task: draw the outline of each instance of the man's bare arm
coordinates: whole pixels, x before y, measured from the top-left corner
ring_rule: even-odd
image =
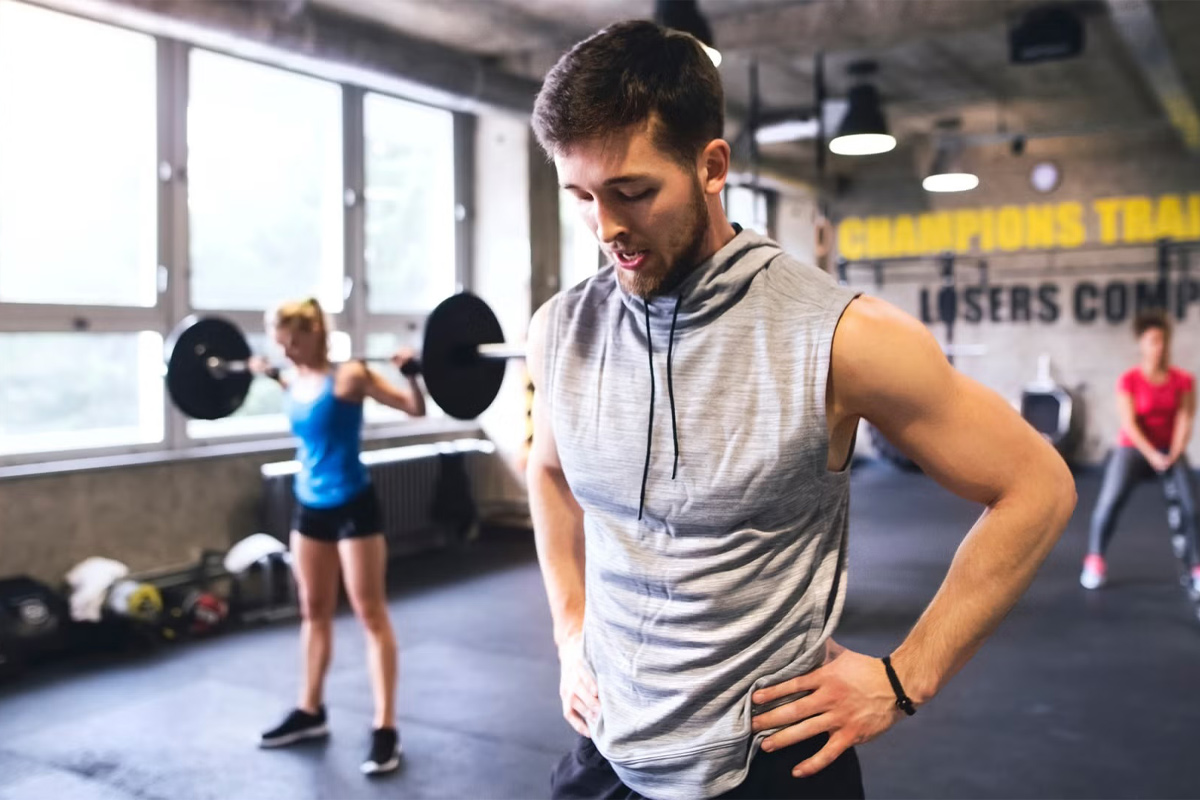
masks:
[[[528,339],[527,363],[535,388],[533,406],[534,433],[527,469],[528,490],[539,560],[554,622],[555,642],[561,646],[565,638],[581,630],[584,610],[584,573],[583,512],[567,484],[558,455],[550,420],[549,400],[544,390],[537,385],[543,373],[543,353],[545,338],[546,306],[533,316]]]
[[[940,484],[957,495],[986,506],[986,510],[959,547],[944,582],[923,615],[892,658],[908,695],[919,704],[933,696],[971,657],[1018,600],[1066,526],[1076,502],[1073,476],[1059,455],[1000,396],[953,369],[924,325],[882,301],[863,297],[850,305],[837,331],[833,347],[830,407],[834,414],[866,418]]]
[[[567,482],[559,457],[551,423],[550,404],[546,387],[538,385],[544,373],[544,350],[547,309],[544,305],[533,317],[528,338],[527,362],[535,387],[533,406],[533,442],[527,466],[527,484],[539,562],[553,620],[553,633],[561,665],[559,690],[564,719],[582,736],[590,736],[589,724],[599,713],[598,687],[585,662],[582,645],[585,604],[585,556],[583,523],[584,515]]]
[[[919,322],[882,301],[862,297],[849,305],[835,333],[827,408],[830,432],[852,429],[859,418],[867,418],[939,483],[956,494],[988,507],[959,547],[944,582],[892,659],[906,695],[917,704],[927,701],[963,666],[1018,600],[1067,523],[1075,503],[1074,481],[1059,455],[997,395],[952,369],[935,340]],[[776,730],[761,743],[764,750],[773,751],[827,732],[830,737],[820,751],[794,767],[793,775],[808,776],[825,768],[850,747],[880,735],[902,715],[894,692],[880,660],[828,643],[826,663],[811,672],[754,693],[753,701],[762,704],[796,693],[804,696],[752,718],[754,731]]]

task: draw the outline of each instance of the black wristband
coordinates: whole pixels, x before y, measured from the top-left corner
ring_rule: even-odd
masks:
[[[916,708],[911,699],[906,695],[898,677],[891,663],[890,656],[884,656],[882,660],[889,680],[896,696],[896,706],[910,717],[916,713]]]

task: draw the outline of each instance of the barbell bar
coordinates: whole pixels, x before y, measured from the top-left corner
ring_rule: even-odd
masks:
[[[524,350],[505,343],[500,324],[488,305],[475,295],[464,292],[447,298],[427,317],[421,357],[405,365],[401,371],[407,375],[422,374],[430,398],[449,415],[461,419],[474,419],[490,406],[500,389],[508,359],[524,358]],[[173,402],[185,415],[200,419],[219,419],[234,413],[245,402],[253,377],[249,364],[251,351],[245,336],[233,323],[219,317],[192,317],[181,322],[166,341],[166,385]],[[368,357],[359,360],[382,362],[391,359]]]
[[[496,360],[523,359],[526,351],[504,344],[483,344],[475,347],[474,352],[479,358]],[[206,367],[218,378],[230,373],[251,372],[249,360],[228,360],[213,356],[206,358]],[[357,361],[369,363],[392,363],[392,358],[383,356],[353,356],[346,360],[352,362]],[[416,375],[421,373],[420,359],[408,362],[401,368],[401,372],[407,375]]]

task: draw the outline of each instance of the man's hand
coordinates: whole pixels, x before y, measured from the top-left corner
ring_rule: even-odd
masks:
[[[564,719],[581,735],[590,739],[589,722],[594,721],[598,715],[600,710],[597,687],[594,679],[584,662],[582,643],[582,633],[575,633],[565,639],[559,649],[559,655],[561,668],[560,689]]]
[[[797,777],[809,776],[827,767],[850,747],[871,740],[889,728],[903,715],[896,705],[896,698],[881,660],[846,649],[829,640],[825,665],[807,674],[755,692],[752,701],[761,705],[791,694],[810,692],[805,696],[753,718],[752,729],[756,732],[782,727],[762,742],[762,748],[767,751],[778,750],[824,733],[829,733],[829,740],[820,751],[794,768],[792,773]]]

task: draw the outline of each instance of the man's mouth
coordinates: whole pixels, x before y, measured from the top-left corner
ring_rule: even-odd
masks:
[[[630,251],[628,252],[618,252],[614,253],[617,262],[623,269],[632,270],[636,270],[641,267],[649,251]]]

